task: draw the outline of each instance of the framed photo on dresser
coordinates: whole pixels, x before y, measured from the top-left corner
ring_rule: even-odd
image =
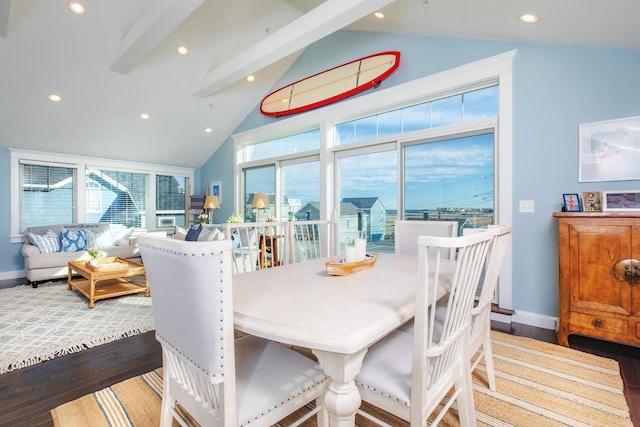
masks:
[[[600,192],[582,192],[582,201],[583,211],[588,212],[598,212],[602,211],[602,201]]]
[[[581,207],[579,195],[576,193],[565,193],[563,196],[564,205],[563,203],[563,212],[581,212]]]

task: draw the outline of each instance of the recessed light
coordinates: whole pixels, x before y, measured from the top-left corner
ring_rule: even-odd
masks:
[[[189,51],[187,47],[185,46],[180,46],[177,48],[177,52],[182,55],[187,55]]]
[[[49,101],[54,102],[60,102],[62,99],[60,95],[56,94],[49,94],[47,98],[48,98]]]
[[[206,128],[205,131],[206,133],[210,133],[212,132],[212,128]]]
[[[538,22],[538,18],[539,19],[536,15],[530,14],[524,14],[519,17],[519,18],[521,22],[526,23],[530,23],[530,24]]]
[[[250,75],[246,77],[247,81],[252,82],[255,80],[255,76],[254,75]]]
[[[142,113],[140,116],[140,118],[144,120],[148,120],[150,118],[149,114],[145,113]]]
[[[385,18],[385,17],[384,13],[378,11],[373,13],[376,18],[381,18],[379,19]]]
[[[85,9],[84,5],[79,2],[73,1],[68,4],[70,10],[75,14],[81,15],[85,13]]]

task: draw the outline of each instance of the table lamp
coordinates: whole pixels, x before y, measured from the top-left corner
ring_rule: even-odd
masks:
[[[265,210],[269,208],[269,203],[267,194],[261,193],[255,193],[253,197],[251,208],[254,209],[258,209],[257,215],[256,218],[256,222],[260,222],[259,219],[259,210],[261,209],[265,209]]]
[[[205,199],[204,205],[203,208],[208,211],[207,212],[209,216],[208,220],[210,225],[213,223],[213,210],[216,209],[220,208],[220,203],[218,197],[215,195],[207,195]]]

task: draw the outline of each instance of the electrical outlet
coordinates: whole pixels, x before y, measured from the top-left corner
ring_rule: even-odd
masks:
[[[520,200],[519,203],[519,212],[522,213],[534,213],[535,209],[535,204],[534,200]]]

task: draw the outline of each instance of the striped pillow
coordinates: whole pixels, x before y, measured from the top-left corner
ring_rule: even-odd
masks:
[[[31,244],[35,245],[40,249],[41,253],[47,253],[60,252],[61,247],[59,238],[57,234],[51,230],[49,230],[43,235],[38,235],[33,233],[29,233],[28,237]]]

